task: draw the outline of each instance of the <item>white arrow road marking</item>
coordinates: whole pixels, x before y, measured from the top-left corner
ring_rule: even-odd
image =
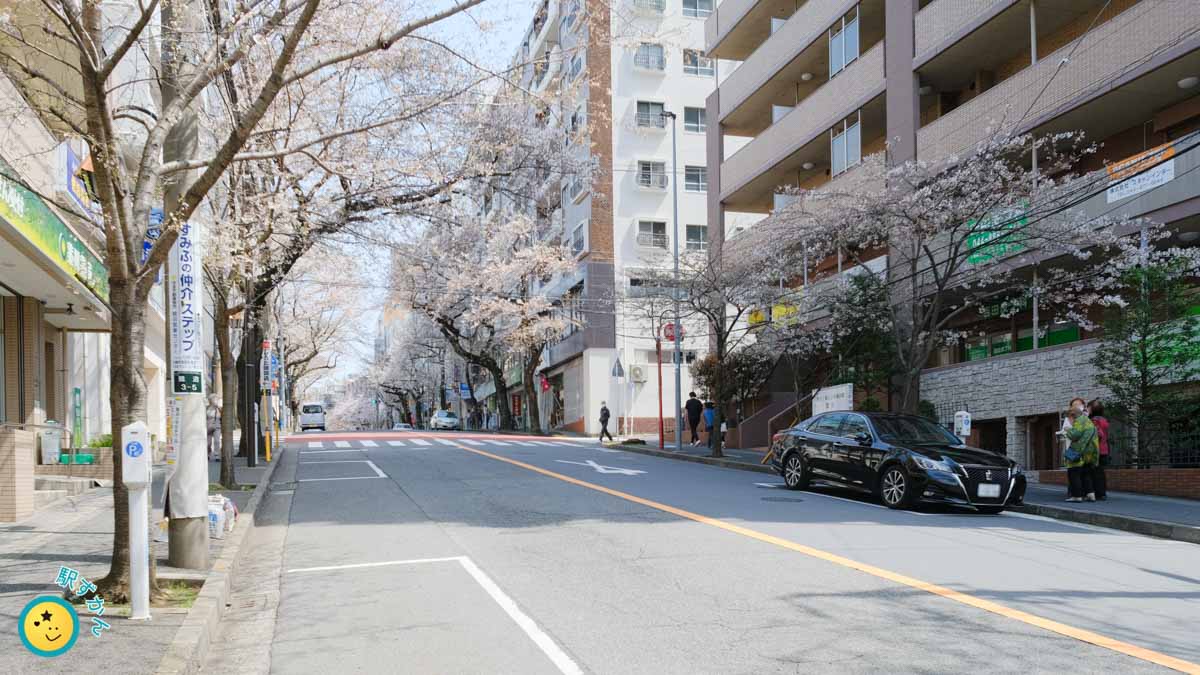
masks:
[[[431,444],[430,442],[422,439],[413,439],[413,443],[418,445],[425,446],[430,446]]]
[[[601,465],[591,459],[584,462],[580,462],[564,460],[556,460],[557,462],[591,467],[599,473],[604,474],[637,475],[646,473],[645,471],[616,467],[612,467]]]
[[[404,447],[404,443],[402,441],[394,440],[390,440],[386,443],[392,447]]]
[[[377,442],[370,440],[362,440],[360,444],[364,447],[378,447]]]
[[[334,443],[335,447],[342,448],[347,448],[352,446],[348,441],[335,441]]]
[[[309,448],[316,448],[318,449],[324,447],[322,442],[318,441],[311,441],[307,443]]]

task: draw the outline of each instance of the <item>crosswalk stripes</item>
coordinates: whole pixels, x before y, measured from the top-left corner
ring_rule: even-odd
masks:
[[[455,444],[454,442],[448,439],[442,438],[438,438],[437,441],[443,445],[454,446]]]
[[[386,443],[392,447],[404,447],[404,442],[397,440],[390,440]]]
[[[377,442],[370,440],[362,440],[360,444],[364,447],[378,447]]]
[[[431,444],[430,442],[422,439],[413,439],[413,443],[418,445],[425,446],[430,446]]]
[[[484,444],[478,441],[467,439],[463,439],[463,443],[474,446],[481,446]]]
[[[347,441],[335,441],[334,443],[335,447],[342,448],[348,448],[352,445]]]
[[[323,443],[319,441],[311,441],[307,444],[309,448],[319,449],[324,447]]]
[[[510,445],[510,442],[507,442],[493,439],[488,442],[494,445],[506,446]]]
[[[547,442],[543,441],[531,441],[531,443],[541,446],[548,447],[554,447],[556,446],[552,443]]]
[[[516,445],[528,447],[532,447],[534,445],[530,442],[524,441],[512,441],[512,443],[516,444]]]

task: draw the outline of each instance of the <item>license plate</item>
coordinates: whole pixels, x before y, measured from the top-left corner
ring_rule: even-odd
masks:
[[[979,485],[978,484],[977,493],[978,497],[985,498],[998,498],[1000,495],[1000,485],[992,483],[984,483]]]

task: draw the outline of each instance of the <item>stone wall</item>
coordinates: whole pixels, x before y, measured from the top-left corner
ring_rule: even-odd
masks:
[[[34,506],[34,457],[35,437],[33,432],[14,429],[6,429],[0,432],[0,522],[9,522],[20,521],[32,514]]]
[[[1094,340],[1084,341],[930,369],[922,373],[921,397],[932,402],[940,408],[965,404],[974,421],[1004,419],[1006,424],[1008,456],[1028,466],[1025,422],[1029,417],[1063,411],[1071,398],[1077,396],[1087,399],[1106,396],[1109,391],[1095,382],[1095,370],[1090,362],[1099,343]]]
[[[1112,491],[1121,491],[1191,499],[1200,499],[1200,469],[1190,468],[1110,469],[1105,470],[1107,488]],[[1066,485],[1067,475],[1065,470],[1037,471],[1040,483],[1048,484]]]

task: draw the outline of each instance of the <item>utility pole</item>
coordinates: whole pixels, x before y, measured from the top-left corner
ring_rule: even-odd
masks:
[[[675,389],[675,440],[677,449],[682,448],[682,426],[681,365],[682,361],[681,348],[680,300],[679,296],[680,288],[679,218],[677,156],[677,115],[672,112],[664,112],[672,121],[672,170],[673,214],[673,263],[674,267],[672,295],[674,306],[673,329]]]
[[[174,438],[178,439],[176,469],[169,483],[170,502],[168,560],[175,568],[208,569],[208,473],[206,412],[203,370],[203,344],[201,332],[204,300],[200,228],[198,223],[164,222],[164,227],[178,227],[180,235],[171,252],[167,273],[169,317],[168,330],[170,343],[169,374],[171,394],[177,402],[172,429]],[[161,5],[162,41],[162,103],[164,110],[179,98],[181,83],[193,77],[195,65],[191,63],[186,45],[197,36],[205,35],[205,26],[198,19],[205,13],[191,0]],[[162,153],[164,162],[188,160],[199,155],[199,123],[194,104],[184,113],[164,141]],[[196,174],[193,170],[164,180],[164,213],[168,216],[179,206],[186,188]]]

